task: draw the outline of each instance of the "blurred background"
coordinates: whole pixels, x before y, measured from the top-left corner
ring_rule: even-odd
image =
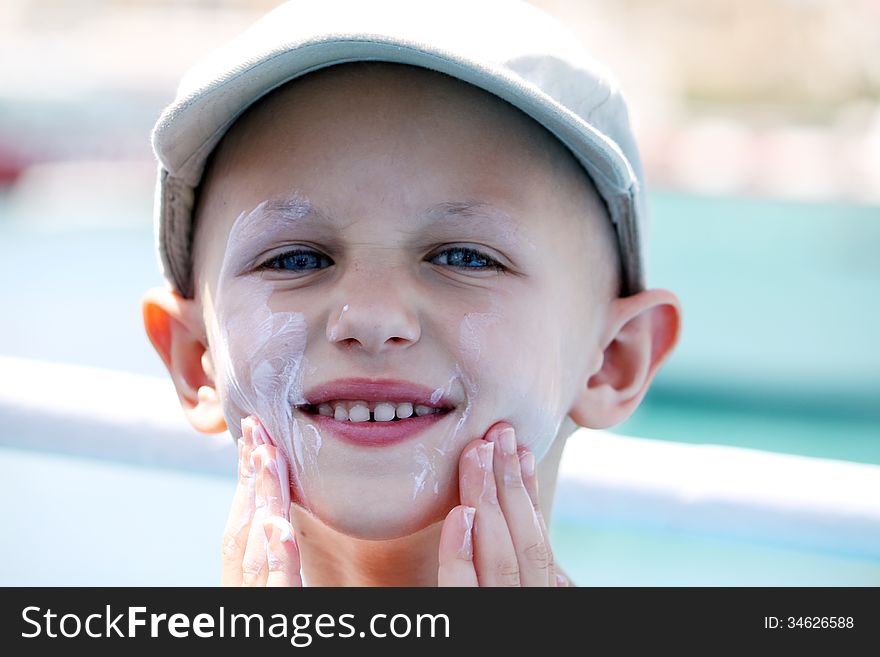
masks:
[[[675,290],[684,305],[682,342],[637,413],[611,435],[582,433],[573,439],[552,527],[559,560],[579,584],[628,585],[880,585],[880,15],[879,0],[535,0],[579,34],[588,49],[611,66],[629,100],[650,189],[649,285]],[[212,440],[187,431],[166,374],[142,330],[138,299],[144,290],[161,282],[152,244],[152,197],[156,171],[148,134],[185,68],[279,3],[262,0],[5,0],[0,5],[0,375],[2,503],[7,539],[0,551],[0,584],[213,584],[219,581],[219,541],[233,487],[234,454],[228,437]]]

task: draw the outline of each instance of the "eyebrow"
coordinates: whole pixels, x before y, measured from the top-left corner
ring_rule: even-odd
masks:
[[[460,202],[446,202],[437,204],[427,209],[423,214],[424,218],[432,222],[451,218],[487,218],[511,223],[512,219],[508,213],[488,203],[481,201],[462,201]]]
[[[297,193],[287,198],[266,200],[255,213],[254,219],[258,221],[269,217],[273,217],[292,222],[311,220],[331,224],[336,223],[332,214],[317,206],[303,195]],[[427,208],[421,215],[422,219],[432,224],[439,223],[445,220],[464,219],[488,219],[508,223],[512,222],[511,216],[506,212],[484,201],[470,200],[438,203]]]
[[[256,218],[261,219],[272,216],[293,222],[300,221],[309,217],[322,220],[331,220],[331,216],[316,206],[304,196],[297,193],[287,198],[279,199],[272,199],[265,201],[256,213]]]

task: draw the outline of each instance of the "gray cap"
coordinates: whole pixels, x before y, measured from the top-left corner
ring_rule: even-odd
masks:
[[[157,244],[164,276],[183,296],[193,296],[191,251],[193,202],[207,159],[231,125],[255,101],[286,82],[313,71],[345,62],[370,60],[400,63],[436,70],[493,93],[533,118],[564,143],[586,170],[606,204],[618,238],[622,265],[622,294],[629,295],[644,289],[644,246],[642,242],[646,213],[642,168],[630,126],[625,101],[609,72],[586,52],[573,34],[544,12],[520,0],[368,0],[293,0],[276,8],[229,43],[210,53],[182,77],[175,99],[162,113],[152,133],[152,144],[159,163],[155,210]]]

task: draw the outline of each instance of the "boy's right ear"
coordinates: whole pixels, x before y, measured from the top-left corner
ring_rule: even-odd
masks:
[[[199,306],[194,300],[184,298],[171,289],[156,287],[147,291],[142,300],[142,312],[145,329],[150,340],[170,373],[186,417],[195,429],[204,433],[219,433],[226,430],[226,423],[215,384],[213,367],[207,345],[206,333]]]

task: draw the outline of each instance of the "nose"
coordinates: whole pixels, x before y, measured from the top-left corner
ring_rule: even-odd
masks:
[[[374,278],[343,295],[344,301],[329,312],[326,335],[329,341],[341,347],[358,348],[369,354],[378,354],[411,346],[419,340],[421,332],[420,323],[409,293],[402,288]]]

